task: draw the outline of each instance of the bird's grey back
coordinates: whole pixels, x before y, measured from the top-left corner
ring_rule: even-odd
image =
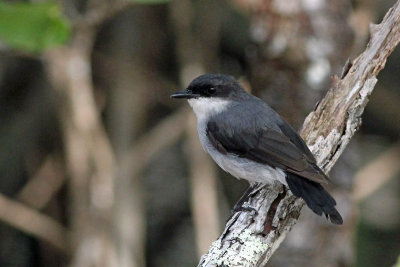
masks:
[[[230,104],[229,108],[217,114],[213,115],[210,119],[216,119],[220,121],[224,121],[232,127],[235,128],[237,127],[243,129],[247,128],[251,128],[255,129],[263,127],[281,132],[281,130],[278,125],[284,123],[284,122],[276,112],[260,99],[254,96],[250,95],[246,93],[246,95],[241,95],[241,101],[234,101]]]
[[[229,108],[217,114],[213,115],[210,120],[224,121],[226,125],[228,125],[233,134],[243,129],[247,129],[251,132],[257,133],[259,131],[263,131],[266,129],[270,129],[287,136],[296,147],[305,154],[310,162],[315,162],[315,158],[304,141],[290,125],[286,121],[282,119],[278,113],[274,111],[271,107],[260,99],[243,91],[241,91],[237,97],[239,97],[241,101],[233,101]]]

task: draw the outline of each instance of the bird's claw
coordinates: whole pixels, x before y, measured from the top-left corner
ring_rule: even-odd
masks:
[[[253,212],[256,217],[258,215],[258,211],[254,208],[249,206],[235,205],[231,212],[231,213],[230,217],[226,220],[227,222],[230,221],[233,216],[238,212]]]

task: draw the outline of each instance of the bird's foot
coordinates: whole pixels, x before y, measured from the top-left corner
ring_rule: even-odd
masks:
[[[244,205],[236,206],[236,204],[234,208],[233,208],[231,213],[234,214],[234,213],[243,211],[248,212],[254,212],[256,216],[258,213],[258,212],[255,208],[248,206],[242,206]]]
[[[226,220],[227,222],[231,220],[235,213],[236,214],[238,212],[250,212],[254,213],[254,216],[256,216],[258,215],[258,211],[254,208],[249,206],[237,205],[235,205],[231,212],[231,214],[227,220]],[[241,204],[243,204],[242,202]]]
[[[258,211],[255,209],[249,206],[244,206],[245,202],[249,199],[252,194],[256,193],[254,190],[260,185],[256,183],[250,185],[248,189],[245,192],[234,206],[231,212],[231,214],[227,221],[231,220],[232,216],[238,212],[244,211],[249,212],[254,212],[255,215],[258,215]]]

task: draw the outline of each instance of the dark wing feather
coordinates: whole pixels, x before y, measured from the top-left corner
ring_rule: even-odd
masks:
[[[294,144],[307,156],[310,161],[314,161],[315,164],[315,159],[313,155],[304,141],[292,127],[285,122],[283,121],[278,124],[278,125],[283,134],[285,134],[291,141]]]
[[[216,116],[208,122],[206,131],[209,139],[215,148],[222,153],[232,153],[244,158],[267,164],[271,166],[278,167],[313,181],[321,183],[327,182],[327,177],[319,168],[315,163],[315,159],[303,141],[292,128],[281,119],[277,120],[279,128],[268,127],[266,123],[260,123],[258,116],[253,116],[251,122],[243,122],[238,118],[230,120],[221,116]]]
[[[304,153],[305,156],[310,164],[307,169],[307,172],[311,172],[315,173],[314,175],[318,176],[322,176],[324,177],[324,181],[325,183],[330,180],[329,179],[323,171],[316,165],[316,161],[313,155],[304,141],[291,126],[281,119],[278,125],[283,134],[288,137],[293,144]],[[303,177],[302,173],[298,173],[293,171],[293,173],[295,173]]]

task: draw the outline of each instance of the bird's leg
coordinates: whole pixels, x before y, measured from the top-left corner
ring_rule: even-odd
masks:
[[[256,187],[260,185],[258,183],[254,183],[249,186],[249,187],[233,207],[232,214],[239,211],[250,211],[248,212],[254,211],[256,215],[258,212],[254,208],[250,207],[246,207],[242,205],[248,200],[250,196],[253,192]]]

